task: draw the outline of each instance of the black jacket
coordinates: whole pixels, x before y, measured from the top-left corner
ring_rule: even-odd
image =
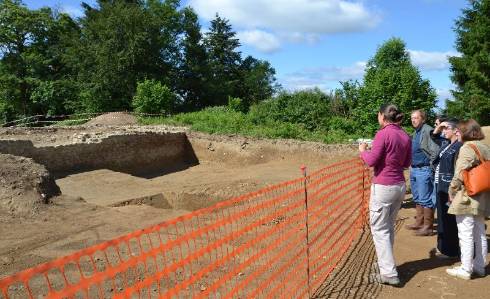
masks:
[[[455,165],[458,155],[460,149],[463,144],[458,141],[452,144],[449,141],[445,140],[441,142],[441,148],[436,158],[433,163],[435,168],[439,163],[439,172],[438,179],[437,192],[441,192],[448,193],[448,189],[452,179],[454,175]],[[447,149],[442,155],[440,158],[440,153],[447,148]]]

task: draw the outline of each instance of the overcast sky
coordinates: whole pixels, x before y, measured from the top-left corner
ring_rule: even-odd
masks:
[[[437,90],[440,101],[450,96],[449,91],[452,87],[447,56],[459,54],[454,50],[455,35],[453,31],[454,21],[461,13],[461,9],[467,6],[466,0],[372,0],[356,1],[334,0],[184,0],[181,4],[192,6],[198,14],[205,30],[216,13],[230,21],[240,40],[242,54],[270,61],[277,72],[277,78],[282,86],[291,90],[318,87],[326,91],[339,87],[339,81],[362,78],[366,61],[374,55],[378,46],[391,37],[400,37],[405,41],[414,64],[418,66],[424,78],[430,79],[432,86]],[[29,7],[56,6],[74,16],[80,16],[82,12],[79,0],[23,0]],[[87,4],[96,2],[91,0],[86,0]]]

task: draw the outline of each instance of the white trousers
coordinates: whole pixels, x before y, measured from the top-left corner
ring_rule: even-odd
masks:
[[[395,234],[394,228],[397,215],[404,197],[406,188],[404,183],[399,185],[387,185],[373,184],[371,187],[371,194],[369,206],[370,212],[370,224],[373,240],[375,247],[380,274],[386,277],[398,277],[395,261],[393,254],[393,249]]]
[[[488,250],[487,238],[486,237],[484,217],[469,215],[456,215],[456,219],[458,230],[458,234],[461,252],[461,263],[464,270],[470,273],[474,271],[484,272],[486,264],[486,258]]]

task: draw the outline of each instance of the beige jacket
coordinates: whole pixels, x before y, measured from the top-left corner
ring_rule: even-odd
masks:
[[[453,199],[449,209],[448,213],[456,215],[469,215],[490,216],[490,192],[486,192],[475,195],[471,197],[467,194],[463,183],[462,170],[469,169],[479,164],[477,156],[475,152],[468,144],[472,143],[476,145],[484,159],[490,160],[490,146],[489,146],[481,141],[468,141],[461,147],[456,162],[455,173],[448,190],[449,196]]]

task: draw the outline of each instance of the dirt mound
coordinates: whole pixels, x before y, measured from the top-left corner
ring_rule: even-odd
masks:
[[[13,214],[27,214],[36,212],[43,203],[48,203],[50,198],[61,194],[60,189],[53,178],[44,166],[36,163],[30,158],[21,157],[5,154],[0,154],[0,165],[2,165],[0,169],[0,209]]]
[[[484,141],[488,144],[490,145],[490,126],[485,126],[487,127],[482,127],[482,129],[485,135],[485,137]]]
[[[99,125],[104,126],[109,126],[130,125],[134,125],[138,123],[136,117],[128,113],[120,112],[112,112],[110,113],[109,113],[98,116],[86,123],[87,126],[95,126]]]

